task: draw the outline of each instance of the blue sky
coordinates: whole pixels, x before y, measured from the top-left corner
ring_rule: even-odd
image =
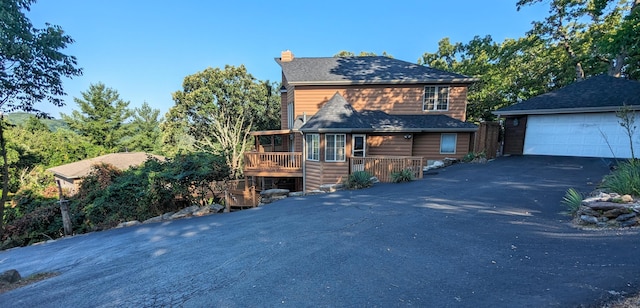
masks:
[[[319,57],[332,56],[341,50],[374,52],[380,54],[384,51],[399,59],[415,63],[424,52],[436,52],[439,39],[448,37],[454,42],[467,42],[476,35],[490,35],[498,42],[523,36],[531,27],[531,21],[542,20],[547,14],[547,7],[543,4],[524,8],[518,12],[515,5],[516,0],[494,0],[488,1],[466,0],[450,1],[402,0],[390,1],[362,0],[285,1],[129,0],[38,0],[27,14],[36,28],[42,28],[45,22],[61,26],[76,42],[64,51],[77,57],[79,66],[83,68],[83,76],[64,81],[66,107],[59,108],[42,102],[37,106],[57,118],[60,113],[71,113],[77,106],[73,99],[89,88],[90,84],[101,82],[119,92],[122,99],[130,102],[130,107],[137,107],[146,101],[164,115],[174,104],[170,94],[181,89],[184,77],[210,67],[223,67],[227,64],[237,66],[244,64],[253,76],[261,80],[279,81],[281,72],[274,60],[284,50],[291,50],[296,57]]]

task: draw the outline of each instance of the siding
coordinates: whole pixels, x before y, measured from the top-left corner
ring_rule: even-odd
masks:
[[[424,134],[415,134],[413,138],[413,156],[421,156],[428,160],[436,160],[443,159],[447,157],[452,158],[461,158],[469,152],[470,139],[471,133],[457,133],[456,152],[455,154],[440,154],[440,147],[441,133],[426,133]]]
[[[367,135],[366,156],[406,156],[412,156],[412,143],[411,139],[405,139],[403,134],[393,134],[389,135]]]
[[[366,109],[375,110],[381,110],[391,114],[425,114],[430,113],[445,114],[462,121],[466,121],[466,99],[467,87],[463,85],[450,85],[449,111],[434,111],[426,112],[422,110],[424,90],[424,85],[399,85],[391,86],[359,85],[357,86],[296,86],[293,94],[295,102],[295,114],[300,117],[303,113],[308,117],[313,115],[337,92],[344,96],[347,101],[351,103],[354,108],[359,111]]]
[[[322,183],[322,177],[321,179],[322,171],[322,162],[310,161],[306,160],[305,163],[305,176],[304,174],[305,181],[304,183],[305,187],[305,191],[309,192],[310,191],[318,189]]]
[[[322,162],[322,184],[336,184],[341,182],[344,177],[348,176],[349,172],[349,165],[348,160],[344,162]]]

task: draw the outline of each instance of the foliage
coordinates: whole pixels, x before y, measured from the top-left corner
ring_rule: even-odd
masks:
[[[67,124],[63,121],[59,119],[38,118],[32,114],[23,112],[14,112],[6,115],[7,121],[12,124],[18,126],[28,127],[35,121],[41,122],[48,130],[54,132],[59,129],[68,128]]]
[[[359,56],[357,57],[372,56],[377,56],[377,54],[373,52],[369,52],[361,51],[357,56],[354,52],[343,50],[341,50],[341,51],[334,55],[334,57],[354,57]],[[385,51],[380,55],[389,58],[393,58],[393,56],[389,54]]]
[[[635,124],[636,115],[635,111],[631,109],[631,107],[624,105],[616,114],[619,123],[623,128],[629,140],[631,159],[633,161],[635,161],[635,155],[634,151],[633,138],[635,134],[637,127]]]
[[[230,171],[224,157],[204,152],[197,152],[188,154],[180,154],[175,157],[164,164],[164,168],[158,176],[158,180],[165,186],[171,187],[171,191],[174,196],[179,197],[187,201],[188,204],[197,204],[203,206],[209,204],[210,197],[215,195],[215,188],[212,184],[219,181],[226,181],[229,177]]]
[[[201,72],[185,77],[182,91],[177,91],[172,95],[176,105],[170,109],[162,126],[163,134],[163,141],[167,147],[191,146],[197,150],[216,154],[220,154],[224,156],[234,178],[240,177],[242,172],[243,153],[247,150],[249,133],[252,128],[259,130],[272,129],[279,127],[280,119],[280,102],[276,87],[268,82],[259,81],[247,72],[244,66],[236,67],[227,65],[224,69],[215,68],[208,68]],[[191,137],[193,142],[185,145],[182,140],[188,140],[185,136]]]
[[[566,207],[568,211],[567,211],[570,215],[574,215],[577,211],[581,205],[583,198],[582,194],[579,193],[579,192],[572,188],[571,188],[569,189],[568,189],[564,197],[563,198],[562,204]]]
[[[42,30],[34,27],[24,13],[35,0],[10,0],[0,2],[0,58],[0,113],[18,111],[33,112],[43,116],[47,115],[33,105],[45,100],[56,106],[65,105],[61,97],[64,93],[62,85],[62,78],[81,75],[82,71],[77,66],[76,58],[60,52],[73,42],[72,38],[65,34],[59,26],[47,25]],[[0,115],[0,156],[2,156],[2,193],[0,199],[0,218],[2,218],[9,189],[9,164],[4,133],[7,127],[4,117]],[[2,225],[4,220],[0,219],[0,235],[4,229]]]
[[[128,124],[129,128],[129,136],[123,140],[123,146],[129,151],[140,151],[150,153],[156,153],[160,152],[160,143],[161,139],[160,124],[163,120],[159,117],[160,109],[152,109],[149,104],[145,102],[140,108],[135,108],[132,121]]]
[[[74,110],[71,115],[62,114],[62,118],[71,128],[82,136],[89,138],[93,144],[104,147],[109,150],[121,150],[122,138],[129,135],[125,122],[132,116],[133,111],[128,108],[129,103],[122,100],[116,90],[107,87],[102,83],[92,84],[86,92],[81,92],[82,98],[73,98],[81,111]]]
[[[627,194],[636,196],[640,196],[640,162],[637,160],[631,160],[618,164],[617,168],[608,175],[604,177],[601,187],[603,188],[622,195]]]
[[[360,189],[369,187],[373,185],[373,183],[371,180],[372,175],[365,171],[356,171],[349,175],[344,182],[345,187],[348,189]]]
[[[471,162],[477,159],[487,158],[486,157],[486,153],[484,152],[480,152],[478,153],[474,152],[470,152],[466,154],[462,159],[463,162]]]
[[[391,181],[395,183],[408,182],[413,181],[414,179],[413,171],[409,169],[403,169],[403,170],[391,173]]]

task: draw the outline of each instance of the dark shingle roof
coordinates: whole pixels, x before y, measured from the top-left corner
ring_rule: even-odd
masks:
[[[586,112],[592,112],[617,111],[622,105],[635,106],[640,106],[640,82],[604,75],[599,75],[582,81],[574,83],[554,91],[540,95],[510,106],[496,110],[494,113],[498,115],[539,114]]]
[[[112,165],[121,170],[126,170],[133,166],[139,166],[151,157],[163,161],[167,158],[157,155],[141,152],[126,152],[124,153],[113,153],[100,156],[50,168],[47,170],[57,175],[59,175],[69,179],[77,179],[89,175],[94,165],[103,163]]]
[[[446,115],[439,114],[425,115],[391,115],[382,111],[370,110],[365,110],[361,112],[357,111],[337,92],[324,106],[299,129],[303,132],[429,132],[452,131],[474,131],[478,128],[476,125],[454,119]]]
[[[276,62],[281,66],[288,83],[296,85],[349,84],[386,84],[409,83],[462,83],[467,84],[478,80],[464,75],[444,71],[404,61],[382,56],[365,56],[363,57],[335,57],[313,58],[295,58],[289,62],[284,62],[276,57]]]

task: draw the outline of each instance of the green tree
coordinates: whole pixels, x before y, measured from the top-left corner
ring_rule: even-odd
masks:
[[[368,56],[377,56],[377,54],[373,52],[369,52],[361,51],[357,56],[354,52],[343,50],[342,50],[333,56],[336,57],[352,57],[359,56],[357,57]],[[385,51],[384,50],[381,56],[392,58],[393,58],[393,56],[389,54]]]
[[[65,94],[62,85],[62,78],[81,75],[82,71],[77,66],[76,58],[61,52],[74,41],[70,36],[65,35],[61,27],[47,24],[43,29],[35,28],[25,14],[29,9],[34,0],[5,0],[0,3],[0,46],[0,112],[22,111],[35,113],[42,116],[48,115],[36,108],[35,104],[42,101],[47,101],[56,106],[63,106],[64,102],[61,97]],[[4,133],[7,127],[4,117],[0,116],[0,154],[3,164],[2,174],[3,182],[0,200],[0,235],[3,231],[4,215],[4,206],[7,200],[9,184],[9,167]]]
[[[107,87],[102,83],[97,84],[91,84],[89,90],[85,92],[81,92],[82,98],[74,98],[75,103],[80,107],[80,111],[74,110],[71,115],[62,114],[62,119],[68,124],[70,128],[78,132],[80,135],[88,137],[95,144],[104,147],[111,151],[120,149],[122,138],[128,135],[126,121],[133,115],[133,111],[128,108],[129,102],[123,101],[116,90]]]
[[[161,128],[165,132],[164,141],[176,146],[183,136],[187,135],[193,138],[193,148],[206,152],[221,154],[225,157],[233,177],[239,177],[242,173],[243,154],[248,148],[249,133],[252,128],[265,129],[275,128],[279,120],[279,96],[274,92],[280,87],[274,87],[271,83],[257,80],[247,72],[244,66],[235,67],[227,65],[224,69],[216,68],[208,68],[201,72],[185,77],[182,91],[178,91],[173,94],[175,104],[166,115],[166,120]]]
[[[148,103],[144,102],[142,106],[134,109],[133,120],[128,124],[129,128],[129,137],[123,141],[123,145],[130,151],[142,151],[152,153],[158,152],[160,149],[160,142],[161,138],[160,125],[163,119],[159,119],[160,110],[151,108],[151,107]]]

